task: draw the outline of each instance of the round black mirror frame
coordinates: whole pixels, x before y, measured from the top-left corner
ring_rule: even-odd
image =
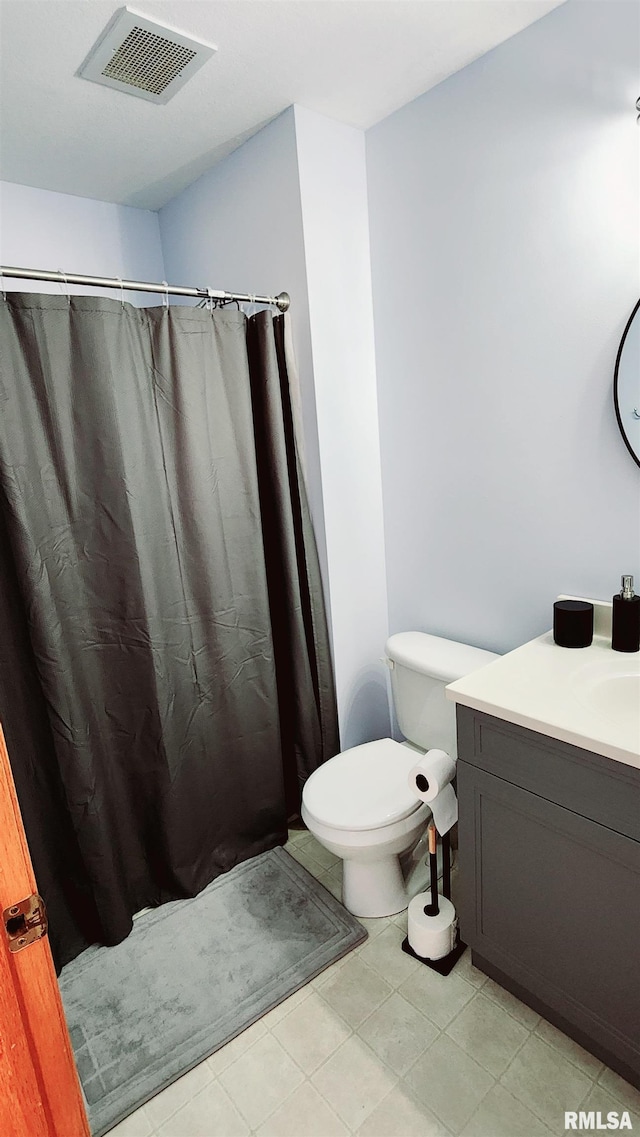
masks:
[[[619,367],[626,338],[634,319],[640,308],[640,299],[632,311],[624,330],[621,340],[616,359],[613,390],[614,406],[616,417],[621,435],[628,450],[636,464],[640,467],[640,458],[635,452],[625,432],[619,408],[618,399],[618,379]]]

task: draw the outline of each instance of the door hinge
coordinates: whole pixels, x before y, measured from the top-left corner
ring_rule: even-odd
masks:
[[[48,922],[44,902],[38,894],[32,894],[25,899],[3,910],[2,919],[9,945],[10,952],[16,953],[47,934]]]

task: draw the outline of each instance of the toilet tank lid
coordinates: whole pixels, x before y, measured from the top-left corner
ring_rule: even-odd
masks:
[[[447,683],[457,680],[486,665],[499,657],[496,653],[425,633],[412,631],[394,634],[387,640],[385,649],[388,657],[394,662]]]

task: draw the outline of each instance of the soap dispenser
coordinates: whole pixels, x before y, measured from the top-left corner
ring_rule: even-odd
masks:
[[[612,625],[612,649],[621,652],[636,652],[640,650],[640,596],[633,594],[633,576],[625,575],[622,578],[622,592],[613,596]]]

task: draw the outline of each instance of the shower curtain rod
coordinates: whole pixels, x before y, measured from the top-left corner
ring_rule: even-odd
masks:
[[[108,288],[193,297],[208,300],[240,301],[275,305],[282,312],[287,311],[290,305],[290,295],[284,291],[273,297],[232,293],[201,287],[168,286],[167,282],[155,283],[97,277],[56,271],[0,266],[0,285],[2,277],[38,280],[66,284],[77,284]]]

